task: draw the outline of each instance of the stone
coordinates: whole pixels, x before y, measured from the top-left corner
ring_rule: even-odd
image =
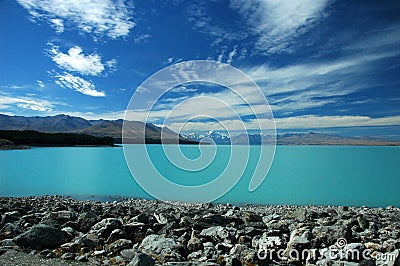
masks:
[[[162,213],[154,213],[154,217],[155,217],[158,223],[162,224],[166,224],[168,223],[168,219],[166,215]]]
[[[119,219],[113,218],[106,218],[95,224],[90,228],[89,233],[89,234],[93,234],[98,236],[104,239],[107,239],[113,230],[117,229],[121,229],[122,223]]]
[[[311,247],[311,243],[308,239],[310,234],[310,232],[306,230],[307,231],[302,232],[299,230],[294,230],[291,234],[289,242],[288,241],[287,247],[284,253],[286,257],[288,257],[290,262],[291,261],[304,261],[308,259],[308,257],[304,257],[303,254],[304,256],[303,250],[312,248]]]
[[[85,254],[81,255],[80,255],[75,258],[76,261],[81,262],[88,262],[89,260],[87,255]]]
[[[91,211],[86,211],[88,212],[81,213],[78,217],[76,225],[80,227],[78,228],[74,228],[80,231],[85,233],[95,224],[100,221],[100,217],[98,215]]]
[[[64,260],[74,260],[76,256],[74,253],[66,252],[68,253],[63,254],[60,258]]]
[[[124,249],[120,251],[120,253],[121,257],[122,257],[127,260],[131,261],[135,256],[137,252],[138,252],[136,248],[131,248],[127,249]]]
[[[69,241],[73,240],[73,239],[81,234],[81,233],[77,231],[71,227],[65,227],[61,229],[64,234],[64,237],[65,241]]]
[[[189,240],[187,244],[187,247],[190,252],[192,252],[196,251],[200,249],[202,249],[203,246],[201,240],[198,238],[194,236],[192,236]]]
[[[17,224],[12,223],[8,223],[3,226],[3,227],[0,231],[0,238],[12,238],[22,233],[22,231],[21,227]]]
[[[307,210],[304,208],[300,208],[291,214],[291,218],[292,216],[296,221],[300,222],[304,222],[307,218]]]
[[[11,212],[6,212],[1,215],[1,223],[5,224],[8,223],[12,223],[19,220],[21,218],[19,212],[20,211],[9,211]]]
[[[348,242],[351,238],[351,232],[347,226],[335,225],[333,226],[318,226],[313,228],[312,231],[312,235],[315,237],[314,242],[316,247],[321,247],[321,245],[329,246],[337,243],[338,239],[343,238],[347,240]]]
[[[122,250],[132,248],[133,244],[131,240],[123,239],[119,239],[109,245],[108,246],[106,250],[109,252],[113,252],[116,253],[121,251]]]
[[[201,231],[200,236],[206,237],[210,238],[216,242],[221,241],[228,241],[228,243],[232,242],[233,239],[236,233],[236,229],[230,227],[214,226],[209,228],[208,228]]]
[[[280,215],[274,214],[269,214],[271,215],[267,215],[262,217],[262,221],[266,224],[267,224],[272,221],[278,220],[280,217]]]
[[[103,243],[99,238],[97,235],[91,234],[85,234],[81,236],[76,238],[75,237],[74,243],[80,246],[90,248],[88,249],[93,249],[97,247],[101,244]]]
[[[47,248],[52,249],[59,247],[64,241],[64,235],[60,228],[54,228],[47,225],[41,224],[37,224],[27,231],[14,238],[14,240],[19,246],[28,247],[36,249],[43,249]]]
[[[138,252],[133,259],[128,265],[129,266],[151,266],[155,265],[155,260],[150,256],[144,253]]]
[[[154,235],[150,235],[143,239],[143,240],[139,247],[140,250],[149,252],[153,254],[161,254],[163,250],[172,250],[173,247],[177,245],[177,244],[174,239],[170,238],[165,238],[161,236],[153,234]]]

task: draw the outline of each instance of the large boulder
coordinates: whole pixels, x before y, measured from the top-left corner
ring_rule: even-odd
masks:
[[[177,244],[175,240],[171,238],[165,238],[158,235],[152,234],[154,235],[150,235],[143,239],[142,243],[140,244],[139,249],[143,251],[146,251],[153,254],[160,254],[164,250],[172,250],[174,246],[178,245]]]
[[[167,238],[157,235],[152,234],[146,237],[139,246],[139,250],[143,251],[143,252],[153,256],[157,258],[161,263],[165,263],[169,261],[183,261],[182,250],[182,245],[178,243],[172,238]]]
[[[27,231],[21,234],[14,238],[14,240],[19,246],[28,247],[35,249],[53,249],[59,247],[64,241],[64,234],[61,229],[52,227],[44,224],[39,224],[34,226]]]

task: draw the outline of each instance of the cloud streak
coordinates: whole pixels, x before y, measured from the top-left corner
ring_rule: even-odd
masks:
[[[71,29],[76,28],[85,33],[94,34],[95,36],[106,37],[113,39],[120,37],[128,36],[135,23],[132,21],[130,7],[121,0],[116,1],[108,0],[96,1],[98,0],[81,0],[77,1],[61,0],[17,0],[19,4],[23,6],[29,13],[33,20],[45,20],[54,28],[57,33],[63,32],[65,28]]]
[[[106,95],[105,92],[96,90],[94,84],[82,78],[77,76],[73,76],[72,74],[65,72],[62,74],[58,74],[53,77],[57,79],[56,80],[55,83],[64,88],[67,88],[81,93],[85,95],[96,97],[103,97]]]
[[[27,97],[14,97],[6,95],[0,95],[0,110],[11,110],[17,107],[34,111],[47,112],[52,111],[53,105],[54,104],[46,100],[40,100],[34,99]]]
[[[249,28],[257,38],[255,48],[266,53],[290,52],[294,38],[310,30],[324,14],[324,11],[328,4],[327,0],[316,1],[310,0],[299,1],[293,0],[282,1],[276,0],[268,0],[248,1],[232,0],[231,7],[239,12],[242,17],[246,18]]]

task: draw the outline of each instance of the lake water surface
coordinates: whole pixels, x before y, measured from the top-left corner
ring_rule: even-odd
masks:
[[[392,205],[400,207],[400,147],[323,146],[277,146],[274,162],[267,177],[259,188],[252,193],[247,190],[258,157],[250,155],[248,166],[240,180],[232,190],[216,201],[220,202],[272,204],[319,205],[346,205],[385,206]],[[0,151],[0,196],[51,195],[107,195],[152,198],[135,182],[126,164],[122,148],[100,147],[55,147],[50,148],[34,148],[27,150]],[[217,172],[222,171],[226,163],[229,146],[219,146],[217,152],[216,163],[199,172],[186,172],[170,164],[161,155],[156,163],[160,172],[172,181],[184,185],[195,185],[210,181]],[[187,156],[197,157],[198,146],[184,146],[184,152]],[[150,152],[156,154],[163,151],[160,145],[151,145]],[[174,200],[176,195],[171,194],[169,199]],[[142,155],[138,154],[138,164]]]

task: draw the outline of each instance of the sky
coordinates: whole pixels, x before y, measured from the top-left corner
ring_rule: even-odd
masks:
[[[294,0],[256,0],[252,1],[226,0],[199,1],[169,0],[128,1],[96,0],[0,0],[0,113],[9,115],[42,116],[65,114],[91,119],[122,119],[132,96],[141,94],[140,85],[153,74],[166,67],[190,60],[211,60],[237,68],[254,80],[269,103],[278,132],[303,132],[312,131],[350,135],[370,135],[398,138],[400,134],[400,1]],[[233,108],[240,108],[244,105],[225,87],[217,84],[194,83],[178,86],[163,96],[157,103],[153,122],[159,124],[177,104],[190,100],[190,104],[181,105],[168,126],[177,131],[184,121],[192,120],[185,124],[185,130],[218,129],[220,125],[216,121],[229,124],[234,130],[238,122],[217,104],[206,101],[207,97],[222,100]],[[256,120],[246,110],[240,117],[250,124]],[[205,110],[210,117],[206,119],[192,118]],[[256,115],[270,110],[266,107],[253,109]],[[137,120],[144,118],[139,109]]]

